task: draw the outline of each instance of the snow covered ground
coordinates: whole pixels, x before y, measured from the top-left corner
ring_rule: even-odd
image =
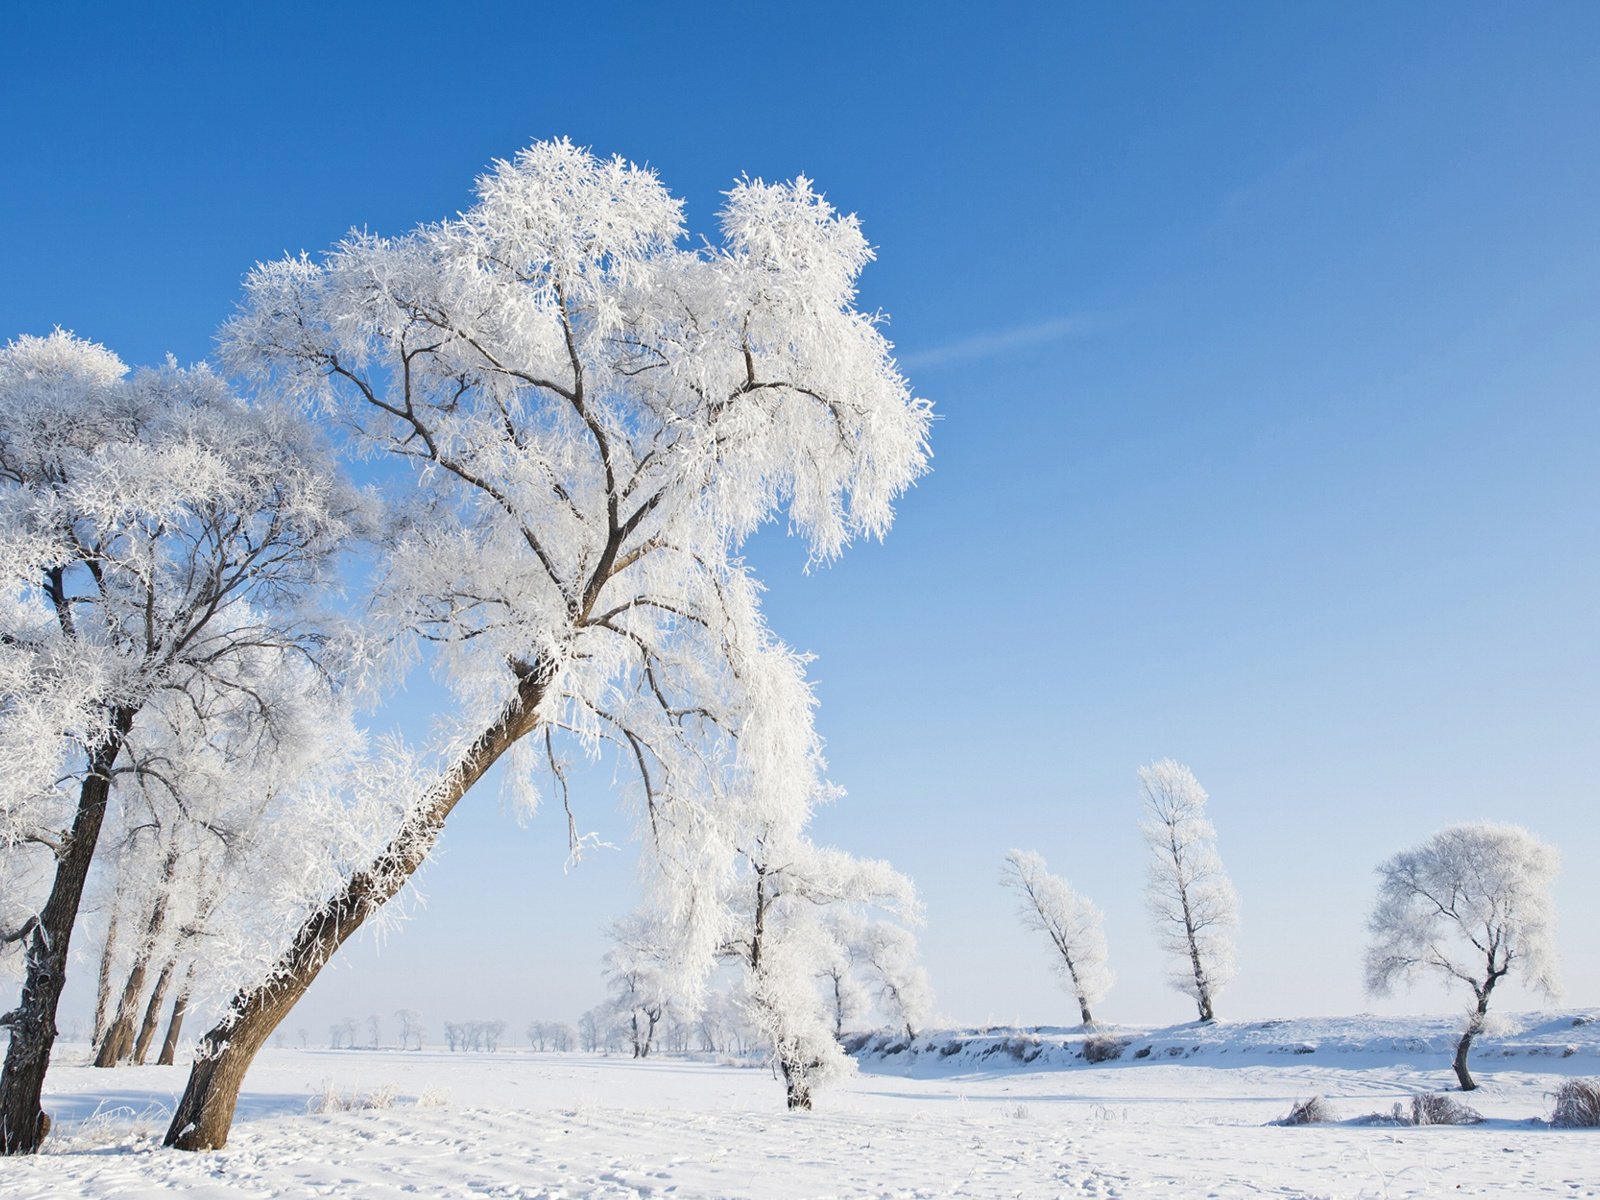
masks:
[[[862,1074],[819,1098],[818,1111],[790,1116],[781,1110],[782,1089],[764,1069],[695,1061],[550,1054],[268,1050],[252,1070],[229,1148],[206,1156],[164,1151],[158,1142],[184,1072],[170,1067],[95,1071],[79,1047],[66,1047],[49,1077],[47,1102],[60,1133],[36,1160],[0,1160],[0,1194],[11,1200],[48,1197],[271,1196],[729,1197],[921,1196],[1274,1197],[1600,1196],[1600,1130],[1552,1130],[1539,1122],[1563,1078],[1600,1073],[1600,1013],[1518,1017],[1474,1057],[1481,1088],[1465,1099],[1488,1120],[1462,1128],[1359,1125],[1355,1119],[1449,1085],[1449,1022],[1442,1018],[1305,1020],[1111,1031],[1128,1042],[1119,1060],[1091,1065],[1080,1056],[1083,1034],[1068,1030],[942,1033],[890,1054],[865,1051]],[[1321,1093],[1342,1123],[1293,1129],[1268,1125],[1298,1099]],[[309,1110],[330,1088],[345,1096],[393,1095],[387,1107],[324,1113]]]

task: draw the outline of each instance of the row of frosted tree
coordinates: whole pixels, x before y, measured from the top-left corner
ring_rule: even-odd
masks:
[[[1481,822],[1450,827],[1379,865],[1379,895],[1367,924],[1370,941],[1365,965],[1367,993],[1380,997],[1425,975],[1471,994],[1452,1066],[1463,1091],[1476,1087],[1468,1066],[1470,1047],[1485,1029],[1492,993],[1514,971],[1531,988],[1553,997],[1557,989],[1551,885],[1560,861],[1555,849],[1517,826]],[[1150,852],[1145,898],[1154,933],[1171,964],[1169,982],[1195,1002],[1200,1022],[1215,1020],[1217,994],[1235,976],[1238,897],[1218,855],[1215,829],[1205,810],[1209,797],[1187,766],[1164,759],[1138,771],[1143,813],[1141,830]],[[1047,867],[1037,852],[1013,850],[1005,860],[1001,882],[1016,893],[1023,925],[1048,937],[1053,965],[1076,1002],[1084,1027],[1096,1025],[1094,1011],[1114,983],[1100,909]]]
[[[794,1103],[839,1063],[820,974],[834,938],[824,912],[901,925],[917,916],[910,885],[886,866],[813,845],[806,834],[813,807],[831,798],[803,659],[769,629],[742,545],[762,524],[781,519],[818,562],[890,529],[895,499],[926,469],[930,410],[899,373],[876,316],[857,310],[855,280],[872,255],[855,218],[835,212],[808,182],[739,181],[725,197],[717,240],[689,242],[681,205],[649,171],[559,142],[537,144],[485,173],[466,212],[392,238],[356,232],[325,254],[258,265],[220,336],[220,365],[129,370],[110,350],[66,333],[16,337],[0,353],[0,948],[21,981],[0,1082],[0,1151],[35,1152],[50,1128],[39,1103],[76,936],[101,949],[102,1045],[119,1061],[153,1013],[218,1000],[222,1017],[204,1033],[165,1142],[189,1150],[225,1145],[244,1072],[330,958],[408,885],[457,806],[495,765],[526,806],[549,796],[563,808],[575,856],[587,845],[570,781],[575,760],[611,754],[623,765],[662,962],[682,1003],[692,1006],[719,961],[741,964],[744,1002],[785,1071]],[[420,664],[438,674],[450,697],[417,743],[368,737],[359,721]]]

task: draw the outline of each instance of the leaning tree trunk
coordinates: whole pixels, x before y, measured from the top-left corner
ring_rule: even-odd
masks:
[[[159,1019],[162,1008],[176,968],[176,957],[169,957],[162,967],[149,999],[133,1050],[134,1065],[144,1065]]]
[[[192,991],[197,963],[192,958],[185,974],[185,979],[175,1000],[159,1056],[157,1060],[158,1065],[174,1065],[175,1055],[182,1028],[187,1012]]]
[[[1180,897],[1187,941],[1191,960],[1191,967],[1196,986],[1196,1000],[1200,1023],[1214,1022],[1214,1010],[1210,984],[1206,976],[1198,945],[1198,939],[1186,890],[1180,890]]]
[[[117,1006],[116,1013],[98,1048],[94,1066],[101,1068],[114,1067],[130,1060],[134,1053],[134,1022],[140,998],[143,994],[150,956],[164,929],[169,902],[171,880],[175,877],[179,849],[173,844],[163,862],[162,887],[151,910],[128,977]]]
[[[226,1143],[240,1087],[253,1058],[341,945],[360,928],[367,918],[400,891],[426,858],[455,805],[498,758],[539,724],[538,707],[548,682],[544,671],[520,670],[517,694],[500,718],[477,738],[451,772],[425,795],[381,853],[306,919],[264,982],[237,993],[225,1017],[203,1037],[184,1093],[164,1139],[166,1145],[186,1150],[221,1149]]]
[[[110,1020],[111,974],[114,961],[120,914],[120,910],[114,900],[102,950],[97,982],[96,1004],[94,1014],[91,1044],[97,1048],[103,1040]]]
[[[133,711],[121,708],[113,714],[109,736],[92,752],[71,830],[59,852],[53,887],[28,942],[25,976],[18,1007],[4,1018],[11,1034],[0,1081],[0,1154],[35,1153],[51,1126],[39,1103],[57,1029],[55,1020],[64,983],[70,941],[109,799],[112,768],[133,722]]]

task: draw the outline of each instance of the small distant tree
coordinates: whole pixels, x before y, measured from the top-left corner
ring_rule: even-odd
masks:
[[[1206,814],[1207,794],[1188,767],[1166,758],[1139,770],[1145,818],[1141,828],[1152,853],[1146,897],[1160,944],[1177,960],[1170,975],[1172,986],[1194,998],[1201,1022],[1215,1020],[1215,997],[1235,973],[1234,931],[1238,922],[1238,898],[1217,854],[1215,829]]]
[[[330,1041],[329,1048],[335,1050],[340,1049],[344,1034],[344,1024],[341,1022],[337,1022],[330,1025],[329,1030]]]
[[[422,1022],[419,1012],[411,1009],[400,1009],[395,1015],[400,1025],[400,1034],[401,1050],[409,1049],[414,1041],[416,1050],[422,1050]]]
[[[919,961],[915,935],[901,926],[882,921],[874,921],[865,925],[864,936],[858,952],[877,991],[880,1004],[898,1026],[904,1029],[907,1038],[914,1040],[932,1008],[933,998],[932,987],[926,970]]]
[[[586,1011],[580,1016],[577,1029],[580,1048],[587,1053],[596,1053],[601,1049],[603,1020],[600,1008],[593,1008]]]
[[[1103,998],[1115,978],[1109,968],[1101,911],[1090,901],[1076,893],[1065,880],[1048,872],[1044,858],[1036,852],[1013,850],[1006,857],[1001,883],[1015,891],[1021,901],[1020,914],[1026,927],[1045,933],[1050,939],[1057,954],[1055,964],[1078,1003],[1083,1026],[1095,1024],[1091,1008]]]
[[[577,1037],[576,1031],[570,1025],[563,1023],[552,1023],[547,1026],[547,1035],[552,1049],[559,1053],[568,1053],[572,1051]]]
[[[836,1041],[842,1041],[847,1022],[853,1021],[871,1006],[858,971],[858,948],[863,940],[865,921],[857,912],[834,912],[829,914],[827,922],[832,936],[824,945],[826,955],[817,974],[832,1015],[833,1035]]]
[[[372,1048],[376,1050],[380,1047],[381,1037],[381,1024],[380,1017],[376,1014],[370,1014],[367,1020],[368,1030]]]
[[[1557,990],[1550,884],[1559,866],[1558,851],[1519,826],[1477,822],[1446,828],[1419,846],[1396,855],[1378,868],[1380,882],[1377,902],[1367,926],[1372,938],[1366,957],[1366,984],[1369,994],[1382,996],[1424,973],[1469,988],[1473,997],[1453,1062],[1462,1091],[1477,1087],[1468,1070],[1468,1056],[1473,1040],[1483,1030],[1492,992],[1514,970],[1528,985],[1553,997]]]
[[[657,1029],[667,1011],[669,984],[665,967],[666,937],[656,922],[643,911],[636,910],[611,925],[607,933],[613,944],[605,957],[605,972],[616,1015],[627,1028],[634,1058],[648,1057],[655,1043]]]

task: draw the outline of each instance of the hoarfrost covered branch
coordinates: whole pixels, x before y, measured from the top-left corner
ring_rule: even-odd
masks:
[[[714,800],[744,798],[706,785],[729,763],[771,753],[753,724],[771,701],[746,666],[761,654],[799,661],[765,631],[755,583],[736,554],[744,537],[781,512],[819,560],[837,555],[854,536],[885,533],[895,499],[925,468],[928,406],[911,395],[873,318],[854,309],[856,276],[872,255],[854,218],[836,214],[803,178],[786,185],[743,180],[728,192],[719,247],[683,251],[680,205],[649,171],[558,142],[535,145],[479,179],[477,204],[462,216],[393,239],[355,233],[321,261],[300,257],[258,267],[223,342],[231,367],[338,417],[361,449],[412,464],[413,500],[394,529],[377,612],[435,645],[458,698],[454,738],[393,842],[304,921],[271,975],[241,991],[228,1017],[209,1033],[167,1139],[188,1149],[223,1145],[244,1067],[333,952],[418,869],[456,803],[493,762],[517,747],[513,770],[527,778],[539,749],[564,795],[557,736],[616,746],[641,779],[641,819],[685,974],[709,960],[724,927],[716,897],[732,858],[730,817]]]
[[[1517,826],[1481,822],[1447,827],[1418,847],[1399,853],[1379,867],[1379,896],[1367,926],[1372,938],[1366,957],[1367,992],[1382,996],[1426,973],[1466,986],[1473,995],[1453,1064],[1462,1091],[1477,1087],[1467,1067],[1471,1043],[1484,1029],[1491,996],[1498,984],[1515,969],[1528,985],[1552,997],[1557,993],[1553,904],[1549,888],[1560,864],[1556,849]]]

